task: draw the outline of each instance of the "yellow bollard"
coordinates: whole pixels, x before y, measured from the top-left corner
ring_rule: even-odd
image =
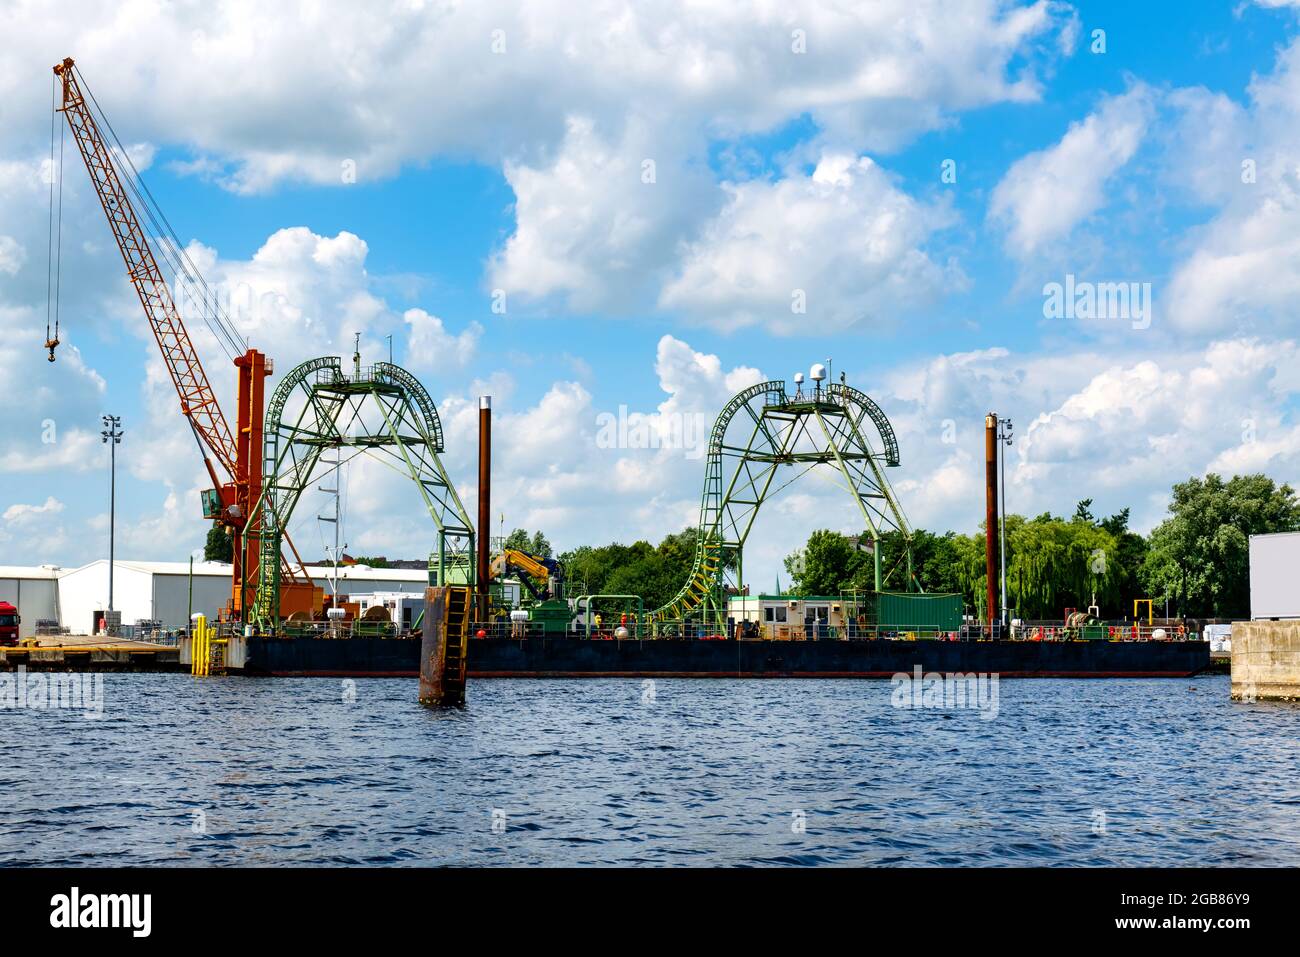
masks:
[[[193,676],[206,676],[209,656],[207,644],[207,629],[206,616],[199,614],[193,617],[193,622],[191,648],[191,672]]]

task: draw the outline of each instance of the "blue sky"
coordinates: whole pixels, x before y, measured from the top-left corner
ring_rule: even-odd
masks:
[[[1017,419],[1008,498],[1014,510],[1067,512],[1088,496],[1102,513],[1130,505],[1139,528],[1159,521],[1171,483],[1210,470],[1266,471],[1284,481],[1297,479],[1292,284],[1300,288],[1300,255],[1292,247],[1300,85],[1290,74],[1297,29],[1294,11],[1274,3],[898,3],[845,13],[812,2],[781,11],[605,3],[586,19],[560,8],[479,4],[433,14],[222,4],[220,16],[128,3],[111,15],[91,6],[0,3],[8,21],[0,90],[0,320],[10,381],[0,394],[10,450],[0,463],[0,563],[84,563],[103,554],[106,466],[95,436],[101,411],[124,417],[119,518],[130,558],[182,558],[201,544],[200,466],[75,153],[66,157],[61,361],[44,362],[46,196],[38,174],[48,143],[50,64],[73,54],[173,225],[220,289],[282,293],[289,308],[240,320],[252,343],[276,357],[278,371],[314,354],[347,354],[354,330],[377,359],[393,335],[395,358],[420,374],[448,422],[449,462],[468,504],[472,501],[473,407],[480,392],[498,396],[498,501],[507,526],[542,527],[560,546],[660,536],[693,521],[703,467],[683,450],[602,449],[595,442],[597,415],[616,409],[711,418],[732,391],[760,377],[784,378],[828,357],[891,415],[903,449],[894,485],[916,525],[972,531],[980,522],[979,424],[989,408]],[[419,503],[361,473],[349,478],[354,552],[423,555],[429,535],[400,515]],[[814,526],[853,527],[853,512],[825,489],[807,489],[774,506],[757,529],[752,566],[765,582]],[[1043,286],[1071,274],[1082,281],[1151,283],[1154,321],[1046,319]],[[214,384],[229,389],[227,361],[201,340]],[[807,291],[808,313],[789,313],[792,289]],[[40,443],[45,422],[57,422],[58,442]],[[491,311],[496,288],[509,297],[505,315]],[[356,183],[338,175],[346,161],[356,162]]]

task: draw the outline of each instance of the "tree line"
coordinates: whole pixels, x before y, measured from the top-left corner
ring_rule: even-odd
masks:
[[[1018,618],[1057,619],[1066,608],[1086,609],[1095,598],[1103,617],[1115,618],[1132,613],[1134,599],[1151,599],[1159,616],[1167,605],[1171,616],[1231,618],[1249,615],[1249,535],[1300,530],[1300,503],[1293,488],[1260,474],[1224,478],[1213,473],[1174,485],[1168,516],[1145,537],[1129,530],[1130,508],[1100,519],[1092,514],[1092,499],[1080,501],[1069,518],[1045,513],[1031,519],[1014,513],[1005,517],[1007,604]],[[977,534],[915,530],[912,541],[914,576],[924,591],[960,593],[970,612],[983,617],[987,600],[984,524]],[[856,547],[855,537],[821,529],[813,533],[805,547],[785,561],[797,592],[831,594],[852,590],[868,590],[874,585],[874,556]],[[882,536],[882,567],[889,572],[884,588],[903,591],[907,586],[902,535],[893,531]]]
[[[1258,473],[1225,478],[1213,473],[1174,484],[1167,517],[1146,536],[1131,530],[1129,507],[1109,516],[1094,516],[1091,499],[1078,502],[1071,514],[1005,517],[1007,601],[1017,618],[1057,619],[1066,608],[1086,609],[1095,598],[1103,617],[1116,618],[1132,614],[1134,599],[1151,599],[1159,616],[1166,606],[1174,617],[1231,618],[1249,615],[1248,536],[1300,530],[1300,501],[1294,488]],[[697,531],[693,528],[666,536],[657,547],[643,540],[630,545],[582,546],[557,556],[566,568],[570,594],[623,593],[643,595],[647,610],[668,603],[686,581],[692,566]],[[983,616],[986,599],[985,539],[982,524],[975,534],[917,529],[912,532],[912,573],[925,592],[960,593],[970,613]],[[874,588],[874,555],[859,546],[867,537],[822,529],[813,532],[804,546],[785,560],[789,591],[800,594],[831,595]],[[881,559],[885,590],[907,590],[905,544],[900,532],[882,534]]]

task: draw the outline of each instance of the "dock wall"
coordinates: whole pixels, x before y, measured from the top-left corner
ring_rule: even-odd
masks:
[[[1231,672],[1231,697],[1235,700],[1300,700],[1300,620],[1281,621],[1251,621],[1234,623],[1232,627]]]

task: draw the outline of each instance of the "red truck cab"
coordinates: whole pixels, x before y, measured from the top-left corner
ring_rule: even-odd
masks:
[[[11,603],[4,601],[0,601],[0,646],[16,646],[19,641],[19,625],[21,621],[17,608]]]

